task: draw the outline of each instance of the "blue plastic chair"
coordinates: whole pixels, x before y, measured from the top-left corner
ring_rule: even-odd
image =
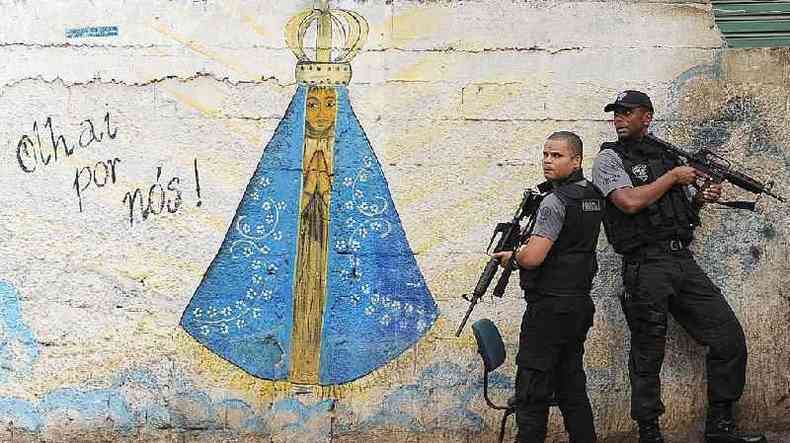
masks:
[[[476,342],[478,347],[478,351],[482,358],[484,366],[484,398],[489,407],[498,410],[504,411],[500,427],[499,443],[503,442],[507,420],[510,415],[515,413],[517,405],[515,396],[508,399],[507,406],[500,406],[493,403],[488,396],[488,374],[500,367],[506,359],[506,352],[504,344],[500,334],[497,328],[491,320],[487,319],[481,319],[473,324],[472,328]],[[550,407],[557,406],[556,397],[552,396],[549,405]]]
[[[484,398],[489,407],[498,410],[504,411],[500,427],[499,442],[501,443],[504,438],[505,429],[508,417],[516,411],[516,404],[513,397],[506,407],[497,405],[491,401],[488,395],[488,374],[500,367],[506,359],[506,352],[504,344],[500,334],[498,330],[492,321],[488,319],[480,319],[472,325],[473,333],[478,347],[478,351],[483,361],[484,369],[484,375],[483,386]]]

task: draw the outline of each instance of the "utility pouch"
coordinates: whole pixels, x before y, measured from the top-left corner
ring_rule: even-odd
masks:
[[[637,292],[638,286],[639,272],[641,264],[637,261],[627,260],[623,260],[623,282],[626,292],[626,298],[633,297]]]
[[[664,312],[645,307],[641,313],[640,318],[642,326],[641,330],[646,334],[655,337],[665,337],[667,330],[667,316]]]

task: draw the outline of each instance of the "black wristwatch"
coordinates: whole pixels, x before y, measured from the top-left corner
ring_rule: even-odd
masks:
[[[518,263],[517,258],[518,252],[524,245],[525,244],[521,244],[519,247],[514,250],[510,258],[510,261],[509,266],[512,272],[513,271],[519,270],[521,269]]]

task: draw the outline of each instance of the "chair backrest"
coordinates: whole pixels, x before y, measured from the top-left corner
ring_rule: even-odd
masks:
[[[482,319],[477,321],[471,326],[478,346],[478,351],[483,360],[486,371],[490,372],[497,369],[506,360],[506,352],[504,344],[500,334],[498,330],[492,321],[488,319]]]

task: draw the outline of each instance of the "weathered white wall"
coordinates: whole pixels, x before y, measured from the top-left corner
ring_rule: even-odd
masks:
[[[621,89],[635,88],[651,93],[657,108],[657,133],[681,143],[721,142],[727,154],[790,195],[787,50],[724,50],[707,2],[479,1],[473,2],[339,1],[332,4],[366,16],[372,30],[366,48],[352,63],[351,101],[383,168],[409,241],[440,310],[440,318],[420,344],[384,369],[348,385],[297,394],[286,384],[257,380],[201,349],[178,326],[179,318],[223,238],[248,181],[295,90],[293,56],[283,41],[283,28],[289,17],[313,4],[308,1],[199,0],[157,1],[0,1],[0,280],[4,281],[0,360],[0,434],[21,438],[156,438],[177,434],[207,439],[237,435],[263,435],[284,441],[425,441],[488,441],[494,438],[499,420],[482,403],[479,364],[470,330],[457,340],[452,334],[466,307],[459,295],[470,291],[486,258],[482,252],[494,223],[510,216],[523,188],[538,182],[541,142],[552,130],[576,130],[584,139],[587,168],[600,144],[613,136],[602,107]],[[790,429],[790,364],[787,207],[765,199],[757,215],[709,210],[697,246],[701,262],[722,287],[744,326],[751,350],[750,377],[738,414],[743,428]],[[607,442],[632,438],[626,370],[627,333],[616,297],[621,290],[617,259],[601,238],[601,273],[594,293],[598,312],[588,343],[586,362],[598,430]],[[696,440],[705,413],[703,351],[674,325],[664,370],[665,426],[677,442]],[[105,115],[117,137],[77,148],[72,155],[24,173],[17,157],[18,142],[37,123],[41,137],[49,137],[46,121],[71,144],[78,142],[88,118],[106,133]],[[496,397],[505,400],[513,386],[512,363],[523,306],[514,283],[507,298],[478,306],[472,318],[492,317],[503,331],[512,360],[497,379]],[[130,221],[124,194],[155,185],[159,166],[163,186],[178,176],[183,200],[177,211]],[[89,172],[108,160],[115,162],[116,181],[99,188],[94,182],[81,191],[82,212],[74,185],[85,186]],[[118,36],[66,38],[67,29],[117,25]],[[557,414],[552,415],[552,438],[562,438]],[[195,160],[199,169],[200,196],[197,192]]]

